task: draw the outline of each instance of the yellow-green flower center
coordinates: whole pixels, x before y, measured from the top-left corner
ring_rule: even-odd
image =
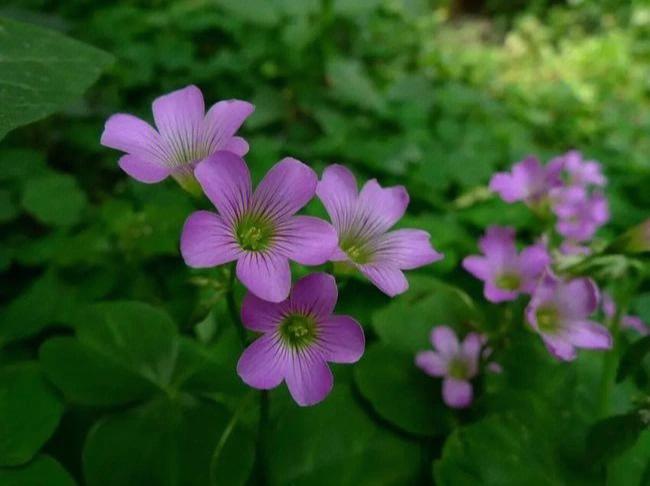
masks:
[[[279,332],[282,340],[292,348],[302,348],[307,346],[313,342],[317,335],[317,330],[316,321],[312,316],[299,314],[291,314],[286,317],[279,326]]]
[[[452,359],[448,365],[448,375],[453,378],[458,379],[466,379],[469,371],[468,367],[465,361],[458,359]]]
[[[503,290],[514,291],[519,289],[521,285],[521,277],[516,273],[508,272],[500,275],[496,278],[496,286]]]
[[[250,251],[261,251],[266,249],[270,244],[274,234],[273,225],[262,217],[256,216],[246,216],[240,220],[236,226],[236,238],[238,243],[243,250]]]
[[[358,239],[353,237],[342,237],[340,244],[340,248],[344,251],[351,261],[357,264],[363,264],[368,263],[371,259],[372,254],[368,249],[366,244]]]
[[[560,326],[559,317],[559,313],[555,307],[540,307],[536,312],[537,325],[540,330],[545,333],[552,333],[558,330]]]

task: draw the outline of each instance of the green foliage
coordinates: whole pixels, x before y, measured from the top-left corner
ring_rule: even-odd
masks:
[[[0,70],[3,74],[0,78],[0,139],[11,129],[40,119],[60,109],[76,99],[97,79],[104,68],[111,63],[112,59],[107,53],[67,38],[57,33],[40,28],[0,17]]]
[[[514,225],[525,239],[537,236],[540,224],[523,205],[507,205],[485,189],[491,175],[532,152],[546,158],[575,147],[604,164],[613,219],[599,236],[608,241],[647,218],[650,205],[650,123],[647,74],[650,68],[648,8],[638,2],[485,2],[485,9],[464,17],[456,2],[421,0],[158,0],[153,7],[136,1],[9,0],[1,13],[43,26],[0,19],[0,306],[0,484],[104,485],[339,484],[514,484],[641,485],[650,482],[650,436],[642,428],[649,387],[648,340],[624,328],[611,358],[620,380],[602,385],[602,354],[583,352],[574,364],[557,363],[523,321],[523,299],[508,306],[487,305],[478,283],[459,267],[463,257],[476,251],[476,238],[489,224]],[[227,272],[222,269],[194,270],[184,267],[178,251],[178,236],[189,212],[210,205],[179,190],[173,180],[150,186],[134,182],[117,168],[118,152],[99,146],[103,123],[114,112],[130,112],[150,121],[153,98],[191,83],[203,89],[207,104],[234,97],[252,101],[257,109],[241,131],[252,147],[246,158],[257,181],[280,157],[295,156],[318,170],[333,162],[349,165],[361,181],[375,177],[384,185],[405,184],[412,200],[400,227],[425,229],[446,259],[409,275],[410,291],[391,300],[361,278],[341,275],[337,313],[353,315],[366,330],[367,352],[353,369],[334,365],[335,389],[323,404],[302,410],[290,400],[284,385],[270,393],[268,418],[257,393],[244,386],[235,371],[242,347],[226,307]],[[431,327],[448,324],[462,336],[473,330],[489,334],[502,374],[482,373],[472,382],[476,400],[469,410],[452,411],[441,402],[440,382],[414,367],[414,353],[430,348]],[[650,290],[646,279],[628,311],[650,323]],[[307,212],[322,215],[321,203],[313,202]],[[80,100],[103,70],[107,74]]]

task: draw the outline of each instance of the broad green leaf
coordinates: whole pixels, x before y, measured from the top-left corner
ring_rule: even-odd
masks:
[[[0,17],[0,140],[10,129],[27,124],[42,118],[64,107],[79,97],[98,78],[100,74],[112,61],[112,57],[103,51],[66,37],[58,33],[28,24]]]
[[[8,222],[12,220],[18,215],[19,211],[18,207],[12,196],[11,192],[7,190],[0,189],[0,223],[4,223]]]
[[[441,486],[465,484],[479,484],[487,486],[518,486],[524,484],[538,486],[567,484],[562,479],[552,451],[543,434],[543,429],[535,429],[533,425],[507,415],[495,415],[470,425],[457,429],[447,439],[440,459],[434,462],[433,470],[436,484]]]
[[[63,407],[53,389],[46,383],[37,367],[32,364],[22,364],[0,368],[0,466],[16,466],[28,462],[38,451],[54,432],[58,424],[63,411]]]
[[[170,383],[178,350],[175,324],[167,314],[147,304],[136,302],[108,302],[94,305],[78,316],[76,328],[79,341],[83,344],[153,383],[164,387]]]
[[[361,408],[353,398],[350,387],[337,377],[337,382],[332,392],[324,402],[313,407],[299,408],[291,402],[282,409],[269,432],[267,453],[270,485],[314,486],[347,485],[362,486],[415,484],[418,474],[420,449],[416,443],[401,438],[374,422]],[[281,396],[275,393],[271,398],[272,403]]]
[[[607,466],[607,486],[647,486],[650,482],[650,430],[646,430],[640,434],[634,445],[622,454],[609,462]]]
[[[28,337],[33,335],[50,325],[65,322],[76,309],[78,300],[76,294],[76,289],[72,288],[53,271],[48,271],[42,276],[35,280],[33,284],[6,306],[0,313],[0,347],[10,342]]]
[[[616,381],[620,382],[629,376],[641,366],[645,358],[650,352],[650,336],[645,336],[632,344],[625,352],[620,360],[617,372]]]
[[[141,400],[150,396],[158,390],[153,384],[125,367],[123,363],[106,356],[70,337],[61,337],[48,340],[40,347],[39,358],[45,373],[55,386],[62,391],[66,399],[71,402],[84,405],[99,406],[118,405]]]
[[[441,403],[440,380],[435,380],[425,374],[414,365],[414,355],[396,350],[381,344],[374,344],[367,349],[362,359],[354,368],[355,380],[362,394],[383,418],[411,434],[428,436],[441,435],[449,430],[451,423],[451,412]]]
[[[409,291],[398,299],[394,299],[390,304],[374,313],[372,323],[374,329],[384,343],[401,350],[413,353],[430,347],[429,334],[434,326],[443,324],[452,326],[460,329],[464,326],[469,329],[481,321],[481,317],[470,298],[461,290],[430,278],[413,276],[410,280],[411,284]]]
[[[587,439],[588,454],[591,461],[598,463],[608,461],[612,458],[618,456],[626,450],[634,445],[645,426],[638,412],[633,412],[623,415],[619,415],[608,417],[598,422],[591,427],[588,434]]]
[[[233,432],[227,436],[217,460],[213,462],[214,453],[232,416],[223,406],[197,401],[187,396],[180,401],[172,401],[162,398],[132,410],[103,419],[93,428],[88,437],[83,451],[83,470],[88,486],[139,486],[151,484],[161,486],[189,485],[204,486],[210,484],[210,469],[212,464],[214,484],[241,485],[248,479],[254,458],[254,445],[250,433],[235,422]]]
[[[28,180],[25,187],[22,199],[22,204],[26,211],[33,215],[36,219],[45,224],[56,226],[71,226],[79,221],[83,210],[87,202],[85,194],[78,186],[76,180],[71,176],[64,174],[52,174]]]
[[[54,459],[48,456],[41,455],[22,467],[6,469],[0,468],[0,483],[4,486],[34,486],[38,485],[57,486],[75,486],[75,482],[68,472]]]

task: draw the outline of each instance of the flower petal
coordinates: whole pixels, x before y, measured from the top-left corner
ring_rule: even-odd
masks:
[[[255,210],[275,219],[281,219],[294,214],[311,200],[315,193],[317,182],[317,175],[312,169],[303,163],[293,158],[284,158],[270,169],[255,191],[253,198]]]
[[[200,142],[201,131],[205,110],[202,92],[195,86],[191,85],[159,97],[152,103],[152,109],[155,122],[159,132],[172,152],[177,163],[192,161],[192,154],[196,154],[196,148]]]
[[[231,143],[232,138],[244,122],[254,111],[254,106],[248,102],[234,99],[216,102],[208,111],[203,122],[202,135],[202,146],[206,148],[207,153],[213,153],[219,150],[232,150],[226,147]],[[243,155],[247,152],[242,153],[238,150],[234,152],[238,155]],[[240,144],[239,149],[244,147]]]
[[[468,256],[463,259],[462,264],[463,268],[471,274],[478,279],[485,281],[491,278],[491,272],[489,262],[485,257],[481,256],[471,255],[473,256]]]
[[[299,406],[305,406],[313,405],[323,400],[330,392],[333,386],[333,376],[327,364],[322,357],[312,349],[308,348],[298,353],[294,352],[288,365],[286,376],[286,382],[290,393]]]
[[[249,150],[249,144],[244,138],[235,136],[231,138],[225,145],[223,148],[223,150],[229,151],[241,157],[247,154]]]
[[[266,301],[261,299],[249,291],[244,298],[242,303],[241,314],[242,323],[248,329],[260,332],[269,332],[275,330],[281,322],[284,316],[284,311],[287,306],[284,302],[279,304]]]
[[[371,264],[357,265],[361,273],[365,275],[376,287],[387,295],[393,297],[406,291],[409,286],[408,282],[403,272],[399,269],[392,266],[381,264]]]
[[[144,160],[136,156],[128,154],[121,157],[118,163],[121,169],[128,174],[128,175],[141,182],[150,184],[159,182],[166,178],[170,173],[170,169]]]
[[[373,227],[373,234],[383,233],[395,224],[404,214],[409,203],[409,196],[406,190],[403,186],[398,186],[382,188],[376,180],[372,179],[367,182],[361,190],[357,201],[359,214],[370,220]]]
[[[493,303],[497,303],[515,300],[519,294],[517,291],[510,291],[501,289],[492,283],[488,281],[484,287],[484,296],[488,301]]]
[[[291,273],[288,259],[286,257],[269,252],[264,253],[260,252],[248,252],[238,259],[236,270],[237,276],[242,283],[253,293],[260,298],[272,302],[281,302],[287,298],[289,294],[291,285]]]
[[[319,218],[308,216],[294,216],[278,224],[274,241],[274,248],[292,260],[304,265],[319,265],[328,261],[338,246],[338,236],[333,226],[327,222]]]
[[[545,246],[541,244],[537,244],[524,248],[519,256],[519,270],[524,278],[523,287],[526,292],[532,292],[536,285],[537,281],[546,267],[550,264],[552,260]]]
[[[438,353],[429,350],[416,353],[415,363],[418,367],[431,376],[438,377],[445,376],[447,372],[447,368],[448,360]]]
[[[127,114],[115,114],[108,119],[101,137],[101,144],[105,146],[119,150],[135,156],[142,160],[162,167],[169,166],[166,162],[169,157],[163,142],[160,136],[153,127],[144,121],[134,116]]]
[[[565,336],[544,334],[542,336],[544,343],[551,354],[559,360],[568,361],[573,361],[576,357],[576,352],[574,346],[567,340]]]
[[[440,325],[435,327],[431,332],[430,337],[431,342],[434,348],[440,353],[443,358],[447,359],[453,357],[457,354],[459,348],[459,344],[455,331],[448,326],[444,325]]]
[[[187,219],[182,230],[180,247],[183,258],[186,264],[191,267],[198,268],[212,267],[236,260],[240,256],[241,252],[234,238],[230,228],[219,215],[208,211],[198,211],[191,214]]]
[[[311,314],[322,319],[327,319],[332,313],[336,304],[338,296],[338,291],[334,277],[325,273],[313,273],[297,281],[291,290],[290,297],[289,307],[291,311],[297,311]]]
[[[319,323],[318,328],[318,342],[322,355],[325,360],[337,363],[353,363],[358,361],[363,354],[365,347],[365,339],[363,331],[358,322],[349,316],[341,316],[334,315]]]
[[[432,246],[430,240],[430,235],[426,231],[415,229],[400,229],[382,235],[376,239],[376,244],[373,256],[374,261],[380,261],[391,262],[401,269],[412,269],[435,262],[443,258],[443,255],[435,251]]]
[[[450,378],[445,378],[443,381],[442,390],[443,400],[449,407],[456,408],[466,408],[471,404],[473,397],[473,389],[471,383],[467,381]]]
[[[280,384],[284,378],[289,362],[289,352],[280,344],[280,338],[273,334],[266,334],[255,341],[247,348],[245,349],[238,362],[237,367],[237,372],[244,382],[252,387],[260,389],[269,389],[274,388]]]
[[[487,229],[485,234],[479,241],[479,247],[491,264],[492,268],[498,269],[511,267],[517,258],[517,252],[515,244],[515,229],[508,227],[492,226]]]
[[[612,336],[608,330],[603,326],[591,321],[571,321],[566,327],[565,331],[568,339],[574,346],[583,348],[596,349],[611,349],[613,344]]]
[[[208,157],[198,164],[194,173],[204,192],[228,224],[234,224],[237,220],[248,208],[250,204],[252,189],[250,173],[243,159],[230,152],[220,151]]]
[[[318,184],[316,193],[323,204],[331,219],[335,227],[340,230],[349,226],[352,221],[356,205],[357,195],[357,186],[355,177],[350,170],[341,165],[336,164],[328,166],[324,171],[321,180]]]
[[[599,298],[599,290],[593,281],[588,278],[577,278],[563,284],[557,293],[558,304],[564,316],[575,319],[585,318],[594,312],[598,306]]]

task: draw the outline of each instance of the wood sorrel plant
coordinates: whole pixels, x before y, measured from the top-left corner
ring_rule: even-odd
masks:
[[[196,87],[190,86],[157,98],[152,104],[157,131],[145,122],[130,115],[118,114],[108,119],[101,144],[127,152],[118,163],[125,172],[141,182],[155,183],[171,175],[186,189],[196,193],[197,185],[218,211],[197,211],[189,216],[182,231],[180,249],[187,266],[199,268],[213,267],[233,262],[237,278],[249,291],[241,310],[242,323],[247,329],[264,334],[246,349],[237,366],[238,375],[250,386],[264,390],[276,387],[284,380],[298,405],[312,405],[323,400],[333,388],[333,377],[326,362],[355,363],[363,354],[365,343],[362,327],[352,317],[333,315],[338,293],[334,278],[327,274],[315,273],[298,281],[293,287],[289,260],[306,266],[321,265],[328,261],[345,261],[355,267],[383,292],[392,297],[409,289],[403,270],[416,268],[439,260],[443,257],[431,247],[428,232],[412,229],[389,230],[405,213],[409,200],[407,191],[403,186],[382,188],[375,179],[367,182],[359,193],[354,175],[343,166],[335,165],[326,168],[321,181],[313,170],[298,160],[287,157],[276,164],[253,191],[250,172],[242,156],[248,151],[248,143],[234,134],[254,108],[248,103],[236,100],[218,102],[205,114],[202,94]],[[317,193],[332,220],[332,224],[315,217],[296,215]],[[234,309],[231,285],[228,290],[234,322],[241,322]],[[245,333],[240,333],[244,346],[248,342]]]

